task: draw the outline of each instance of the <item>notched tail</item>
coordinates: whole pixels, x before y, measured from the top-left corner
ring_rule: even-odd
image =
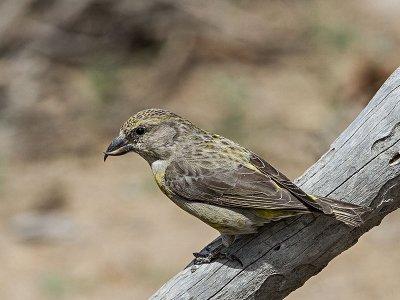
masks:
[[[361,226],[364,222],[363,215],[366,213],[371,211],[372,209],[368,207],[365,207],[349,203],[333,199],[321,197],[317,197],[315,200],[322,206],[324,214],[332,215],[338,220],[352,227],[356,227]]]

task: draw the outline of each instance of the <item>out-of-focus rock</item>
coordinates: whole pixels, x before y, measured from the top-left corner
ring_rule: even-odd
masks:
[[[76,226],[72,219],[63,214],[56,213],[30,212],[26,212],[15,215],[11,220],[10,225],[11,230],[19,241],[26,242],[60,242],[72,240],[76,235]]]
[[[68,204],[68,199],[66,189],[62,182],[55,181],[50,184],[50,186],[44,189],[43,193],[39,198],[34,204],[33,209],[34,209],[40,212],[53,212],[62,210],[66,208]]]

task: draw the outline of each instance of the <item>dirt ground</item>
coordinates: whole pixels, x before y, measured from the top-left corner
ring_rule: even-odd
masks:
[[[102,161],[102,153],[127,117],[140,109],[153,106],[167,108],[191,120],[199,126],[231,138],[261,155],[291,178],[295,178],[316,161],[363,108],[389,74],[400,64],[398,5],[392,1],[351,1],[344,7],[342,1],[299,1],[219,1],[205,1],[203,7],[193,4],[185,6],[178,1],[137,1],[134,5],[124,1],[81,1],[90,8],[71,7],[65,0],[53,1],[53,6],[27,0],[16,6],[12,0],[0,3],[0,112],[0,299],[146,299],[191,260],[192,254],[217,236],[217,232],[178,208],[158,190],[146,162],[134,154]],[[336,258],[320,273],[290,295],[287,299],[397,299],[400,292],[400,212],[394,212],[375,228],[362,237],[356,245]],[[114,21],[119,27],[113,32]]]

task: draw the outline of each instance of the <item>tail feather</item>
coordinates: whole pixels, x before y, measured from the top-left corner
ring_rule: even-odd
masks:
[[[317,197],[316,201],[322,206],[324,214],[333,214],[336,219],[352,227],[358,227],[364,223],[363,215],[371,210],[371,208],[357,205],[337,200],[328,198],[321,197]]]

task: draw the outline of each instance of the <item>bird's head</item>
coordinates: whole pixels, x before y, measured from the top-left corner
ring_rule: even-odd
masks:
[[[197,128],[188,121],[169,111],[161,109],[147,109],[137,113],[126,121],[122,126],[118,135],[111,143],[104,154],[104,161],[109,156],[117,156],[126,154],[130,152],[135,152],[139,154],[150,163],[156,160],[163,159],[168,159],[176,150],[182,140],[191,132]]]

